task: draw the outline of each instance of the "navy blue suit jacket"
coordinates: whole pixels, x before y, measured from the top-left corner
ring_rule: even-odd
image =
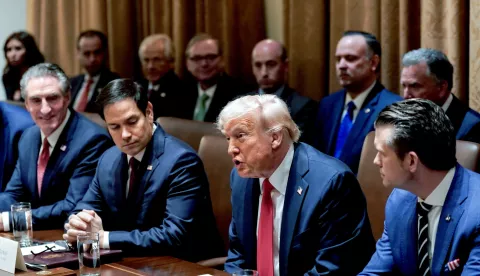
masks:
[[[280,275],[333,275],[352,275],[358,273],[367,263],[374,251],[374,241],[366,209],[366,202],[355,175],[341,162],[316,150],[307,144],[301,143],[295,145],[294,156],[288,180],[284,202],[281,230],[279,259],[280,257]],[[230,227],[230,245],[225,270],[230,273],[243,269],[256,269],[256,233],[260,190],[258,179],[240,177],[234,167],[231,176],[232,202],[233,215]],[[301,193],[297,192],[301,188]]]
[[[34,126],[25,130],[19,142],[19,157],[13,174],[4,192],[0,194],[0,211],[9,211],[12,203],[19,202],[30,202],[32,206],[33,225],[35,230],[61,228],[68,215],[82,198],[93,178],[98,159],[104,151],[112,145],[110,138],[104,129],[75,112],[71,110],[71,115],[56,145],[51,154],[44,175],[40,197],[37,186],[37,162],[41,145],[41,136],[39,127]]]
[[[346,140],[341,154],[339,159],[349,166],[352,171],[357,174],[362,149],[365,137],[369,132],[374,130],[374,123],[380,112],[383,108],[395,102],[402,100],[401,97],[389,91],[377,81],[377,82],[365,100],[356,118],[349,134]],[[316,120],[316,137],[314,140],[314,146],[321,151],[329,155],[334,155],[338,131],[342,118],[345,100],[347,91],[344,89],[322,99],[320,103]]]
[[[0,168],[2,169],[0,172],[0,192],[3,192],[10,178],[13,173],[18,156],[18,143],[22,133],[27,128],[33,125],[34,123],[26,109],[5,103],[0,102]]]
[[[480,143],[480,114],[462,103],[460,101],[457,97],[453,96],[453,99],[450,105],[446,111],[446,113],[452,123],[456,133],[456,139],[470,141]]]
[[[211,204],[208,181],[201,161],[194,150],[179,140],[165,133],[159,125],[146,149],[145,154],[140,165],[141,180],[136,183],[136,188],[133,192],[133,196],[126,199],[126,185],[128,178],[127,156],[116,147],[109,148],[100,159],[95,177],[93,182],[83,199],[76,207],[74,212],[78,212],[84,209],[94,210],[102,219],[105,231],[110,231],[109,238],[110,248],[123,250],[126,254],[137,255],[170,255],[193,261],[214,257],[222,255],[222,245],[216,227]]]
[[[435,243],[431,269],[432,275],[480,275],[480,200],[480,175],[464,168],[457,164],[456,171],[441,212]],[[377,244],[377,250],[361,275],[417,275],[417,213],[416,208],[417,196],[404,190],[394,189],[386,203],[385,212],[385,226],[383,234]],[[446,263],[456,259],[460,259],[460,267],[450,272],[445,270]]]

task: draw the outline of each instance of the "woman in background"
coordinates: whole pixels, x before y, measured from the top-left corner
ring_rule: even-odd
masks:
[[[4,46],[4,52],[6,60],[6,65],[4,69],[2,78],[8,100],[18,101],[22,101],[20,90],[20,80],[23,74],[32,66],[44,62],[44,57],[38,48],[34,38],[29,33],[22,31],[11,34],[7,39]]]

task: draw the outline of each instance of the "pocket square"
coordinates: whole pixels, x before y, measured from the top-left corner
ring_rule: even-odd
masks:
[[[455,259],[455,260],[448,262],[444,267],[444,272],[447,272],[452,271],[456,269],[460,266],[460,261],[459,259]]]

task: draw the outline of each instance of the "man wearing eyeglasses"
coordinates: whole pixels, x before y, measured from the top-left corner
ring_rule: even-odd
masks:
[[[154,34],[145,38],[140,45],[139,50],[139,56],[142,66],[143,75],[145,79],[138,81],[148,96],[148,100],[152,103],[154,112],[154,119],[161,117],[174,117],[187,118],[186,109],[181,108],[183,105],[181,97],[183,92],[182,83],[173,70],[174,64],[174,47],[171,38],[165,34]]]
[[[224,70],[224,65],[222,57],[222,50],[219,41],[210,35],[204,34],[198,34],[191,39],[187,45],[186,50],[186,66],[191,75],[187,77],[186,84],[186,104],[189,114],[189,119],[208,122],[214,122],[223,107],[230,101],[239,95],[246,92],[245,86],[242,83],[228,75]]]

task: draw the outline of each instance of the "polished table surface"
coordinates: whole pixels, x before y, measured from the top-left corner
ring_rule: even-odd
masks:
[[[166,256],[156,256],[152,257],[125,257],[120,262],[101,265],[101,275],[107,276],[138,275],[200,275],[204,274],[217,275],[231,275],[225,272],[186,261],[174,257]],[[63,230],[47,230],[45,231],[34,231],[32,239],[44,241],[52,241],[62,239]],[[12,233],[0,233],[2,237],[12,238]],[[18,273],[18,275],[22,275],[24,273]]]

